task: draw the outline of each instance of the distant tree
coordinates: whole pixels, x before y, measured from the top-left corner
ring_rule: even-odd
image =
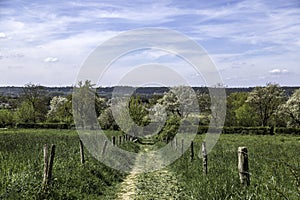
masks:
[[[300,127],[300,89],[299,89],[294,92],[294,93],[288,100],[287,102],[280,106],[280,111],[279,111],[282,117],[282,118],[286,119],[288,127]]]
[[[109,107],[107,108],[102,112],[101,113],[99,117],[98,116],[99,123],[101,128],[106,130],[107,129],[114,129],[112,130],[116,129],[117,126],[112,113],[111,109]]]
[[[226,120],[225,122],[226,126],[257,126],[258,124],[258,117],[256,113],[250,105],[246,102],[249,95],[249,93],[245,92],[235,92],[230,94],[227,98],[227,109]]]
[[[274,116],[279,105],[283,103],[284,99],[284,91],[280,88],[278,84],[273,84],[269,83],[264,87],[257,87],[251,92],[250,93],[247,99],[247,101],[252,108],[256,111],[259,117],[260,122],[261,126],[265,126],[269,125],[270,120],[272,116]]]
[[[23,103],[21,105],[21,109],[19,109],[19,119],[22,121],[26,121],[36,123],[36,122],[40,122],[45,121],[48,110],[48,105],[49,99],[47,95],[47,93],[44,87],[42,86],[29,83],[25,85],[23,89],[23,93],[21,97],[23,99]],[[29,110],[33,111],[28,113],[24,112],[20,115],[22,111],[21,110]]]
[[[76,87],[74,87],[74,90],[72,98],[73,110],[73,117],[76,123],[77,127],[94,128],[97,123],[98,123],[96,109],[95,104],[96,106],[96,97],[95,93],[94,84],[92,84],[90,80],[86,80],[85,82],[79,81]]]
[[[139,126],[143,126],[147,124],[149,120],[148,116],[148,112],[142,102],[140,98],[140,96],[135,96],[137,97],[132,96],[129,101],[128,105],[129,111],[129,113],[134,122]]]
[[[53,122],[58,122],[71,123],[73,119],[72,114],[72,105],[71,96],[66,97],[56,96],[55,96],[51,99],[50,104],[50,109],[48,112],[47,117],[48,121]]]
[[[244,104],[237,109],[235,111],[236,125],[239,126],[251,127],[252,126],[258,126],[259,124],[258,116],[251,106],[247,103],[245,102]]]
[[[35,123],[36,121],[36,117],[35,119],[36,113],[36,112],[33,106],[30,102],[24,100],[18,108],[16,112],[16,122],[21,123]]]
[[[13,125],[15,121],[14,118],[14,114],[12,110],[8,109],[0,109],[0,127],[2,128],[10,126],[14,126]]]
[[[197,101],[197,97],[195,96],[197,95],[193,96],[194,93],[191,91],[190,87],[184,86],[177,86],[179,87],[175,87],[171,90],[164,94],[164,95],[159,101],[158,99],[158,103],[162,104],[166,109],[167,113],[179,115],[182,118],[187,118],[190,114],[194,112],[199,112],[195,110],[198,105],[196,107]]]

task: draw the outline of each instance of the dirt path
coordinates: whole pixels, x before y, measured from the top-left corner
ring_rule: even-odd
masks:
[[[143,160],[138,156],[136,160],[135,168],[133,170],[126,178],[122,184],[118,193],[118,198],[116,199],[122,200],[157,199],[179,199],[179,194],[181,189],[174,174],[166,168],[154,172],[146,173],[138,173],[142,165],[140,163],[145,164]],[[143,151],[151,153],[151,149],[152,149],[151,145],[145,145]],[[158,165],[161,160],[152,160],[149,162],[157,162]]]

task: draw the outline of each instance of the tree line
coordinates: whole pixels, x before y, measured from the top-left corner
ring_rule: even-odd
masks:
[[[252,127],[256,126],[289,127],[300,127],[300,89],[294,91],[291,96],[286,96],[284,90],[277,84],[269,83],[264,86],[255,87],[251,92],[234,92],[227,96],[226,109],[225,126],[237,126]],[[161,95],[153,95],[149,98],[143,98],[137,94],[132,95],[124,105],[119,108],[118,115],[121,115],[125,113],[124,109],[128,109],[131,119],[139,126],[143,126],[149,124],[152,120],[157,121],[166,120],[164,128],[166,132],[171,132],[178,128],[180,121],[186,118],[197,118],[200,125],[208,125],[214,117],[210,95],[205,92],[196,92],[196,97],[200,113],[196,115],[188,109],[184,109],[184,106],[192,103],[190,95],[186,86],[178,86]],[[32,84],[26,84],[23,88],[22,95],[18,98],[0,97],[0,101],[10,102],[7,104],[1,104],[0,111],[0,127],[13,127],[19,123],[57,123],[74,124],[72,104],[72,95],[51,97],[47,92],[43,86]],[[94,105],[91,108],[95,113],[99,123],[103,129],[118,129],[118,125],[116,124],[111,107],[114,99],[101,97],[93,92],[91,96],[82,94],[81,100],[85,102],[84,98],[88,99],[93,98]],[[79,82],[75,88],[84,91],[93,91],[94,85],[89,81]],[[123,119],[125,124],[127,119]]]

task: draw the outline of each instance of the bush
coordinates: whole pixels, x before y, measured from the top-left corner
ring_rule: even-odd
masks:
[[[0,109],[0,128],[12,127],[15,122],[14,121],[14,116],[12,112],[12,111],[5,109]]]

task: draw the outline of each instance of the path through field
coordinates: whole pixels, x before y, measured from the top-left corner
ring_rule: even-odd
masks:
[[[143,164],[148,164],[138,156],[135,163],[135,167],[131,173],[127,177],[122,184],[119,191],[117,199],[122,200],[158,199],[179,199],[179,196],[181,189],[177,181],[176,177],[168,168],[164,168],[154,172],[146,173],[138,173],[139,169]],[[152,145],[143,145],[143,151],[151,153]],[[149,162],[155,162],[159,165],[162,160],[154,160],[154,159]]]

